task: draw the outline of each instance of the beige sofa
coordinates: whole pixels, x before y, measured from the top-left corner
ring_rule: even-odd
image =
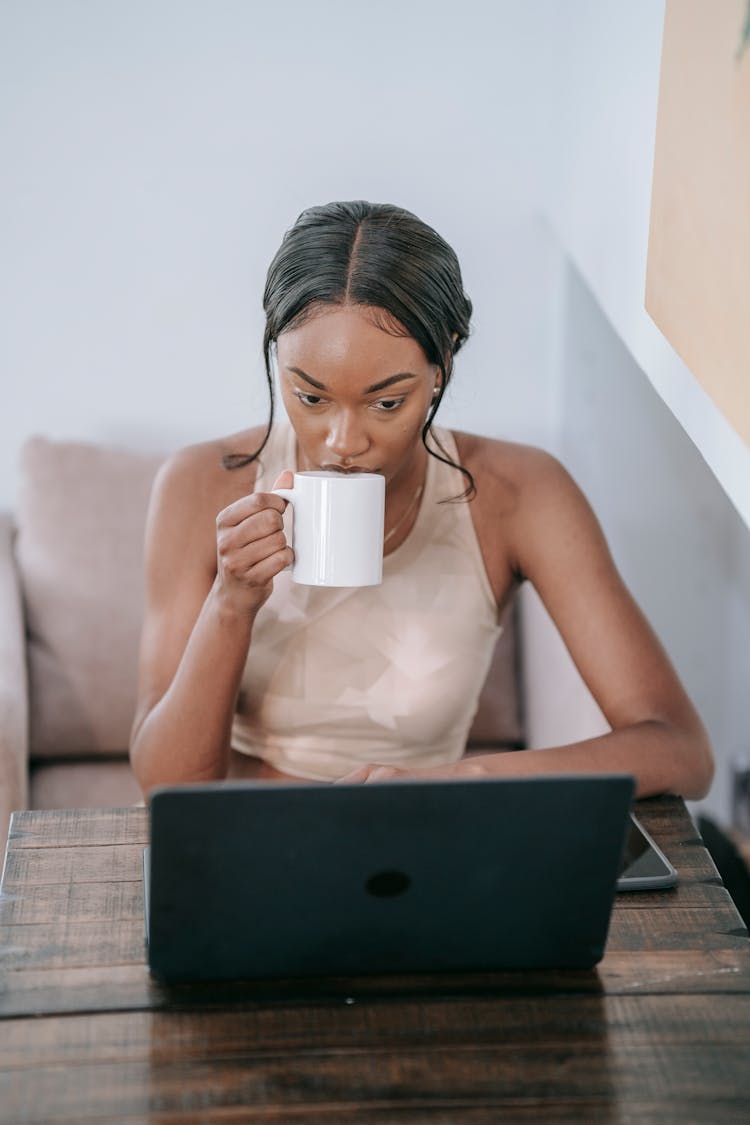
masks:
[[[127,747],[135,699],[137,647],[142,613],[142,541],[150,486],[162,458],[91,444],[53,441],[34,436],[22,447],[17,512],[0,518],[0,845],[4,842],[10,811],[21,808],[59,808],[130,805],[142,798],[128,763]],[[515,611],[510,612],[470,738],[472,747],[521,747],[524,743]]]

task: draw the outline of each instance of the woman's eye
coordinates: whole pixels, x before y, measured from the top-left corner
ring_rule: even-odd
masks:
[[[381,400],[375,404],[376,408],[383,412],[393,412],[400,407],[404,400],[404,398],[396,398],[398,399]]]
[[[319,405],[323,400],[318,396],[299,391],[294,391],[295,395],[303,405],[312,407]]]

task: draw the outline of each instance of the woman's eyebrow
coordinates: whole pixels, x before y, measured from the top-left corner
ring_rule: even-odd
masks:
[[[370,386],[365,390],[364,394],[370,394],[383,389],[397,382],[408,379],[418,379],[417,374],[405,372],[396,374]]]
[[[419,377],[414,373],[405,372],[393,375],[366,388],[364,392],[365,395],[380,391],[397,382],[408,379],[416,379]],[[327,391],[327,387],[310,376],[300,369],[294,366],[287,366],[287,370],[294,373],[311,385],[317,389]]]
[[[317,389],[325,391],[327,390],[325,385],[317,381],[300,369],[294,366],[287,366],[287,370],[296,374],[301,378]]]

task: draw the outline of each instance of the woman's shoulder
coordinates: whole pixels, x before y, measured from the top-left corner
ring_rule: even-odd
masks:
[[[535,446],[492,439],[469,434],[455,434],[457,446],[462,461],[475,477],[476,489],[477,521],[509,549],[516,573],[527,573],[538,559],[549,557],[551,544],[561,544],[573,539],[597,551],[604,551],[604,539],[599,523],[586,496],[560,460],[547,450]]]
[[[235,469],[227,467],[226,457],[254,454],[259,447],[265,434],[265,427],[257,427],[221,438],[193,444],[178,450],[168,457],[157,474],[152,491],[147,530],[147,553],[158,565],[171,564],[173,560],[189,558],[196,566],[204,568],[209,576],[215,572],[216,544],[216,518],[223,509],[253,490],[257,467],[254,461]]]
[[[550,452],[538,446],[489,437],[460,431],[453,431],[460,461],[474,476],[479,495],[483,484],[485,492],[504,494],[507,500],[519,500],[531,490],[554,488],[570,478],[560,461]]]
[[[253,491],[258,468],[257,459],[245,464],[243,460],[256,454],[262,443],[266,432],[265,426],[257,426],[222,437],[189,445],[178,450],[169,456],[162,466],[157,477],[156,487],[159,492],[166,492],[174,499],[183,497],[189,499],[193,507],[205,505],[218,511],[241,496]],[[233,461],[238,467],[232,467]]]

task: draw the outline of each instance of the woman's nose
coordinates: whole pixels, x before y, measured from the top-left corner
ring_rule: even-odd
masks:
[[[355,411],[340,411],[333,417],[326,439],[326,447],[337,460],[343,463],[356,461],[359,456],[366,452],[369,446],[369,441]]]

